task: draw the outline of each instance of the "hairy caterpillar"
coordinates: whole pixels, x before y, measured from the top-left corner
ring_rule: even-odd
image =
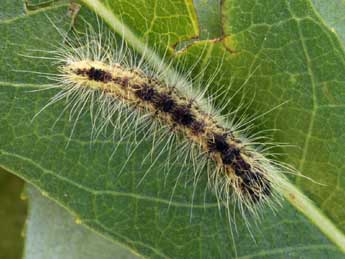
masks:
[[[206,92],[211,83],[206,81],[204,85],[196,86],[183,76],[172,76],[164,69],[150,65],[149,58],[144,55],[140,58],[134,55],[123,42],[120,46],[115,47],[112,38],[105,39],[101,33],[96,33],[91,30],[86,34],[85,41],[65,38],[65,43],[56,50],[48,52],[54,56],[50,58],[57,62],[58,73],[47,76],[56,83],[48,88],[57,88],[62,89],[42,110],[48,106],[63,99],[69,101],[66,108],[70,108],[71,116],[77,120],[87,104],[91,100],[90,110],[93,123],[93,135],[97,136],[105,128],[109,125],[119,134],[125,137],[133,134],[142,135],[142,139],[151,135],[155,135],[153,144],[163,150],[171,150],[177,142],[181,148],[177,152],[188,151],[178,155],[178,159],[186,160],[191,158],[190,164],[195,164],[193,176],[197,180],[201,173],[207,173],[210,186],[220,202],[226,205],[233,202],[238,204],[242,212],[248,210],[254,213],[265,204],[274,205],[273,201],[279,200],[279,178],[285,167],[264,156],[260,150],[253,142],[250,136],[243,137],[240,129],[246,122],[240,125],[225,121],[217,110],[212,107],[212,101],[210,97],[206,97]],[[197,92],[198,86],[202,91]]]

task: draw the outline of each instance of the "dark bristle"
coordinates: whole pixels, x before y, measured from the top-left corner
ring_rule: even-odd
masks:
[[[269,181],[262,174],[258,172],[252,172],[248,171],[244,173],[243,173],[241,178],[243,181],[241,185],[242,190],[247,194],[249,199],[252,203],[256,203],[263,199],[266,195],[266,197],[271,195],[272,191],[271,190],[271,185]],[[256,191],[253,190],[260,190],[260,192]]]
[[[258,178],[257,182],[260,187],[261,187],[262,191],[263,194],[267,196],[270,196],[271,194],[271,185],[268,179],[264,178],[265,177],[261,174],[257,172],[256,174],[257,176],[257,180]]]
[[[254,203],[252,204],[258,203],[261,199],[260,195],[252,190],[250,189],[247,190],[249,196],[250,202]]]
[[[269,196],[270,196],[272,192],[270,183],[268,182],[266,182],[262,188],[262,191],[264,195]]]
[[[105,71],[101,69],[97,69],[93,67],[92,67],[85,73],[87,74],[89,79],[92,80],[107,83],[111,81],[112,79],[112,75],[108,72]]]
[[[172,113],[173,118],[175,121],[176,122],[185,126],[188,126],[192,124],[194,120],[193,114],[192,114],[190,109],[186,106],[184,105],[180,105],[182,106],[176,106]]]

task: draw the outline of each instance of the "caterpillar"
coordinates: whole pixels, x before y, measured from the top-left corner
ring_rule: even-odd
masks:
[[[82,60],[70,62],[61,67],[61,74],[70,86],[99,92],[133,110],[148,114],[148,118],[152,120],[158,120],[160,124],[165,125],[172,129],[172,134],[180,134],[191,144],[199,146],[201,152],[206,155],[205,159],[211,159],[217,168],[221,169],[220,173],[229,181],[234,189],[242,195],[244,199],[251,203],[255,203],[271,195],[271,184],[266,167],[260,164],[262,157],[251,150],[246,148],[246,144],[240,139],[232,129],[222,126],[217,119],[203,109],[201,105],[191,98],[186,96],[179,89],[145,73],[141,70],[127,67],[119,63],[112,64],[104,60],[100,61],[93,58]]]
[[[54,83],[47,89],[56,88],[61,90],[36,115],[52,104],[61,100],[67,100],[66,111],[69,106],[71,115],[76,121],[90,101],[90,111],[93,125],[92,134],[97,136],[105,128],[109,126],[124,138],[133,134],[140,135],[142,140],[155,134],[152,145],[160,146],[161,149],[169,150],[178,145],[183,148],[178,150],[178,159],[186,160],[193,156],[187,163],[195,165],[191,175],[196,179],[203,173],[207,173],[208,185],[215,194],[219,203],[229,207],[230,202],[237,204],[243,214],[249,211],[255,214],[266,204],[273,208],[280,201],[279,185],[283,172],[290,168],[264,155],[261,151],[262,147],[253,142],[254,137],[243,136],[240,129],[246,122],[235,124],[233,118],[224,119],[214,106],[212,98],[207,95],[207,89],[212,84],[212,80],[198,86],[186,76],[178,74],[171,77],[166,68],[152,66],[148,57],[143,54],[140,58],[132,52],[124,41],[118,45],[111,35],[106,37],[100,32],[96,33],[90,28],[83,39],[75,40],[63,33],[64,43],[55,50],[48,51],[57,68],[57,74],[44,74]],[[180,153],[184,150],[188,153]]]

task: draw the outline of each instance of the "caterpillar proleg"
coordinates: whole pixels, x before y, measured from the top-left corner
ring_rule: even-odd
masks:
[[[214,108],[212,98],[207,96],[207,90],[213,80],[207,81],[198,85],[186,75],[171,76],[167,71],[165,66],[161,67],[152,66],[147,56],[137,57],[124,42],[117,44],[111,36],[105,36],[90,29],[82,40],[65,37],[64,43],[55,50],[48,51],[57,68],[57,74],[49,74],[48,77],[55,83],[48,87],[61,89],[43,109],[59,100],[67,100],[67,106],[73,118],[77,120],[84,110],[90,110],[93,128],[92,135],[97,136],[105,127],[110,127],[124,138],[133,135],[140,138],[135,144],[145,138],[153,135],[153,146],[166,150],[174,149],[176,145],[183,148],[178,149],[178,158],[192,165],[191,176],[196,182],[200,174],[207,174],[209,189],[215,193],[220,205],[228,206],[231,202],[238,205],[242,213],[249,211],[255,214],[266,204],[272,207],[279,201],[279,180],[285,170],[291,170],[266,156],[261,152],[261,146],[255,144],[252,136],[243,136],[241,128],[250,122],[234,123],[234,118],[222,118],[221,111]],[[90,107],[85,107],[90,103]]]

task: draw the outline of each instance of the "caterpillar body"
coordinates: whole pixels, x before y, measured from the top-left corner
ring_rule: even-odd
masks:
[[[87,101],[93,102],[90,109],[94,127],[99,132],[109,124],[122,135],[144,132],[143,137],[149,136],[151,130],[163,135],[160,141],[164,138],[171,143],[165,146],[173,147],[175,141],[179,143],[190,153],[194,154],[191,163],[197,164],[193,176],[196,180],[201,173],[207,173],[208,184],[215,194],[220,204],[227,206],[232,202],[238,204],[243,216],[247,210],[257,215],[258,208],[262,208],[266,204],[273,208],[281,196],[279,192],[279,180],[284,170],[291,170],[285,166],[265,156],[257,145],[250,140],[250,136],[242,136],[239,125],[224,120],[220,113],[212,105],[212,99],[206,96],[206,91],[211,82],[198,86],[193,85],[193,80],[186,79],[183,75],[171,77],[166,70],[151,65],[148,57],[144,55],[138,59],[122,41],[121,47],[115,46],[112,36],[105,40],[101,33],[96,33],[91,30],[87,33],[86,42],[65,37],[65,42],[56,50],[45,52],[53,55],[52,60],[57,61],[58,67],[58,73],[47,76],[56,83],[49,87],[61,89],[39,113],[51,104],[63,99],[67,100],[71,115],[77,114],[77,119],[85,108]],[[102,117],[102,125],[97,125],[96,118]],[[178,155],[184,159],[190,155]]]
[[[134,110],[138,109],[145,114],[150,114],[150,119],[157,120],[163,125],[168,125],[172,131],[182,135],[191,144],[199,146],[201,153],[205,154],[205,159],[212,159],[219,171],[239,194],[251,203],[255,203],[271,195],[271,184],[266,167],[260,164],[260,157],[246,146],[231,128],[225,128],[193,99],[184,95],[175,86],[170,86],[156,78],[146,75],[142,70],[127,68],[120,64],[109,65],[103,62],[92,60],[82,60],[69,63],[62,67],[62,74],[70,84],[78,84],[78,87],[99,91],[113,99],[129,105]]]

